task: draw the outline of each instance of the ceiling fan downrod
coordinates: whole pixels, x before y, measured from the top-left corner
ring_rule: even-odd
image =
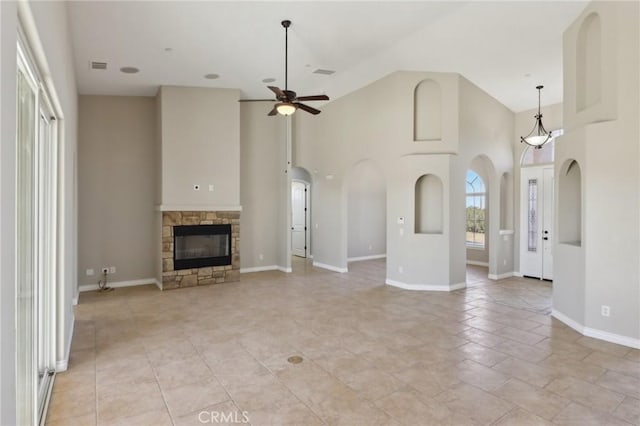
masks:
[[[285,29],[285,94],[288,89],[288,29],[291,25],[291,21],[289,20],[284,20],[280,23]]]

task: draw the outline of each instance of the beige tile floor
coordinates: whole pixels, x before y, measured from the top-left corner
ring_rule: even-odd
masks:
[[[312,267],[299,258],[294,263],[294,273],[266,272],[243,275],[240,283],[159,292],[153,285],[117,290],[107,294],[83,293],[77,308],[69,371],[56,376],[47,424],[52,425],[196,425],[250,421],[254,425],[547,425],[640,425],[640,351],[584,337],[549,316],[551,284],[528,279],[487,280],[485,268],[469,267],[467,289],[449,293],[411,292],[383,285],[385,261],[353,262],[348,274],[337,274]],[[303,356],[303,363],[291,364],[286,361],[292,355]]]

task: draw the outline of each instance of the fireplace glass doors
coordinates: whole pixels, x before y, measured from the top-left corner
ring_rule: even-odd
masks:
[[[174,269],[177,270],[215,266],[231,265],[232,261],[231,256],[231,225],[194,225],[192,226],[174,226]]]

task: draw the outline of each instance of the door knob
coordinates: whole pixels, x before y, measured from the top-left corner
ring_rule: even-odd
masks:
[[[543,237],[543,240],[548,240],[548,237]]]
[[[548,234],[549,231],[545,230],[544,233],[544,234]]]

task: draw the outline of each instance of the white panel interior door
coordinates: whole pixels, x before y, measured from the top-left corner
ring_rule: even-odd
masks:
[[[521,169],[521,211],[520,228],[521,232],[520,239],[520,271],[522,275],[531,277],[553,280],[553,260],[552,256],[553,236],[553,167],[528,167]]]
[[[292,181],[292,219],[291,236],[292,254],[301,257],[306,257],[307,248],[306,233],[306,223],[307,207],[306,184],[300,181]]]

